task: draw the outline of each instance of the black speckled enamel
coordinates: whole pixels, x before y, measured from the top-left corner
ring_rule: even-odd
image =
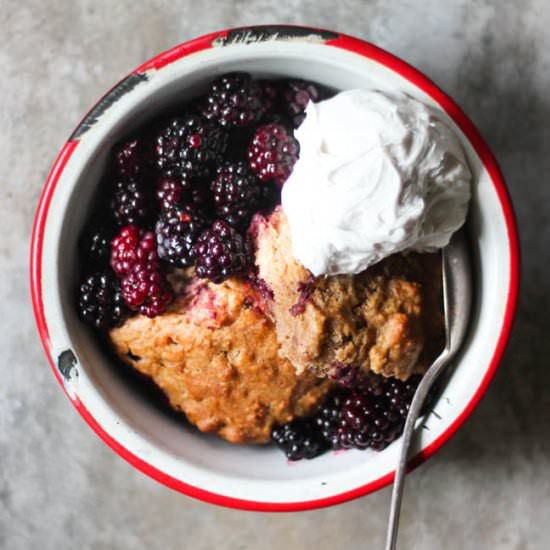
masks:
[[[75,355],[72,350],[69,349],[64,351],[58,356],[57,365],[60,372],[63,377],[66,381],[70,380],[74,375],[78,376],[78,371],[76,366],[78,361]]]
[[[131,74],[114,87],[105,95],[101,99],[88,113],[70,137],[70,141],[78,140],[96,123],[103,113],[124,96],[135,88],[139,84],[148,80],[148,75],[143,74]]]
[[[272,25],[274,26],[261,26],[236,28],[229,31],[225,38],[216,40],[216,44],[221,46],[238,43],[249,43],[273,40],[290,40],[300,38],[314,37],[324,41],[337,39],[339,34],[329,31],[300,27]]]

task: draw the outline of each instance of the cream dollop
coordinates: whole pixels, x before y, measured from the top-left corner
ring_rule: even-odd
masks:
[[[294,256],[315,275],[358,273],[389,255],[406,250],[429,251],[446,246],[452,234],[465,222],[470,194],[471,176],[460,141],[438,111],[404,94],[389,94],[374,90],[357,89],[342,92],[330,99],[317,103],[309,102],[304,121],[294,134],[300,143],[300,157],[282,190],[282,207],[289,220]]]

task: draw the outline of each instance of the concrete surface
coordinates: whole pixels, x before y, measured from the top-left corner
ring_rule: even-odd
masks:
[[[304,23],[342,30],[375,42],[419,67],[456,98],[479,126],[500,160],[516,205],[523,245],[523,292],[517,323],[505,360],[486,398],[461,431],[437,456],[410,476],[404,506],[400,549],[548,549],[550,534],[550,325],[547,314],[550,309],[548,264],[550,260],[550,128],[550,6],[546,0],[376,1],[344,0],[217,1],[213,0],[136,2],[130,1],[0,1],[0,166],[0,308],[2,357],[0,391],[0,548],[7,550],[124,549],[335,549],[382,548],[389,494],[387,490],[332,509],[287,515],[245,513],[213,507],[172,492],[133,469],[106,447],[79,418],[52,378],[35,331],[28,295],[27,260],[32,217],[41,186],[59,148],[88,107],[121,76],[147,58],[179,42],[214,29],[245,24],[276,22]]]

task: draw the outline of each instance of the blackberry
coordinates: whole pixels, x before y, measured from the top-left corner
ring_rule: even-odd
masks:
[[[354,365],[348,364],[341,362],[336,362],[332,365],[333,367],[329,377],[341,387],[351,389],[363,389],[373,382],[363,370]]]
[[[295,128],[301,124],[305,117],[305,109],[310,101],[317,102],[327,97],[327,92],[319,86],[311,82],[300,80],[289,80],[284,83],[282,94],[283,110],[291,119]]]
[[[113,230],[105,227],[101,227],[85,232],[81,238],[79,244],[82,260],[91,266],[108,266],[111,252],[111,242],[113,234]]]
[[[382,450],[401,434],[405,420],[390,407],[384,398],[378,398],[371,393],[360,393],[353,390],[343,402],[340,414],[340,424],[338,428],[338,436],[341,447],[346,448],[357,448],[362,449],[370,447],[376,450]]]
[[[191,183],[191,181],[185,178],[176,178],[168,176],[161,176],[157,182],[157,188],[156,195],[162,210],[167,210],[185,205],[192,205],[206,210],[209,206],[209,187],[202,182]]]
[[[216,283],[220,283],[232,275],[243,273],[248,266],[250,260],[249,255],[249,249],[246,239],[224,220],[216,220],[211,227],[203,231],[196,243],[194,249],[196,264],[196,272],[199,277],[209,279]]]
[[[111,243],[111,266],[116,275],[121,278],[129,274],[133,269],[135,265],[141,264],[158,265],[158,256],[153,232],[145,232],[135,225],[129,225],[122,228],[114,238]]]
[[[227,133],[214,123],[195,115],[186,115],[182,117],[173,118],[159,133],[156,139],[155,151],[157,168],[166,175],[195,179],[204,179],[210,176],[216,164],[220,162],[227,147]]]
[[[314,418],[317,428],[332,448],[350,448],[382,450],[401,435],[412,400],[420,377],[413,377],[406,382],[374,375],[364,376],[357,388],[340,390],[327,401]]]
[[[314,416],[313,420],[317,430],[322,436],[326,442],[331,448],[336,449],[341,448],[338,435],[338,430],[340,423],[340,413],[344,396],[342,391],[334,391],[319,410]]]
[[[294,137],[292,131],[287,129],[283,124],[271,123],[266,125],[261,126],[257,129],[251,144],[248,150],[248,157],[250,166],[262,181],[274,180],[281,187],[290,174],[298,158],[299,148],[299,143]]]
[[[149,166],[151,159],[151,155],[143,141],[137,137],[122,144],[117,150],[115,154],[115,161],[117,169],[121,177],[125,179],[133,179],[143,174]]]
[[[123,299],[119,283],[114,274],[109,270],[103,270],[89,275],[85,277],[80,286],[78,292],[78,310],[81,317],[92,326],[97,329],[105,329],[120,325],[124,319],[128,316],[128,310]]]
[[[153,317],[163,312],[171,301],[173,296],[171,288],[161,267],[156,247],[155,236],[154,232],[141,230],[136,225],[129,225],[122,229],[112,242],[111,266],[120,280],[122,295],[127,306],[132,310],[137,311],[149,317]]]
[[[311,459],[317,457],[328,449],[328,445],[317,429],[313,421],[309,418],[301,418],[273,429],[271,435],[273,441],[286,455],[289,460],[294,461],[302,459]]]
[[[157,242],[157,248],[160,258],[178,267],[184,267],[193,265],[194,261],[194,245],[200,235],[206,224],[206,219],[199,211],[188,206],[183,207],[175,207],[162,211],[158,220],[155,229]]]
[[[247,150],[253,138],[255,131],[255,124],[247,127],[239,127],[228,129],[229,137],[229,143],[226,155],[224,157],[226,161],[247,161]]]
[[[271,114],[275,107],[279,98],[281,91],[281,86],[280,81],[273,80],[269,79],[261,79],[256,81],[259,86],[261,90],[262,98],[264,109],[266,114]]]
[[[202,113],[208,120],[212,120],[225,127],[244,127],[259,121],[264,114],[269,103],[267,92],[264,92],[264,88],[247,73],[241,72],[234,72],[222,76],[212,82],[206,96],[206,103],[203,108]]]
[[[116,220],[120,226],[131,224],[141,223],[149,216],[151,201],[148,191],[141,181],[133,180],[120,180],[116,182],[116,190],[111,205]]]
[[[164,312],[168,304],[172,301],[173,293],[164,273],[159,269],[157,264],[153,263],[135,264],[131,272],[122,279],[121,283],[122,295],[129,308],[142,314],[148,317],[154,317]]]
[[[404,423],[407,417],[411,403],[422,376],[413,376],[405,382],[392,378],[385,379],[383,386],[376,391],[384,394],[385,398],[389,403],[392,411],[399,415]],[[433,401],[434,392],[430,392],[427,397],[423,410],[424,413],[427,407]]]
[[[218,168],[216,177],[210,186],[217,215],[235,227],[246,227],[254,214],[258,210],[262,194],[258,178],[252,173],[244,162],[232,163],[228,162]]]

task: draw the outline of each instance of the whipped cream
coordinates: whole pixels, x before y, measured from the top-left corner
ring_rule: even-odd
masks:
[[[471,175],[459,140],[438,111],[404,94],[389,94],[374,90],[357,89],[342,92],[330,99],[317,103],[310,102],[306,110],[306,119],[294,133],[300,144],[300,157],[282,190],[282,207],[289,219],[294,256],[316,276],[358,273],[389,255],[405,250],[430,251],[446,246],[452,234],[465,222],[470,192]]]

